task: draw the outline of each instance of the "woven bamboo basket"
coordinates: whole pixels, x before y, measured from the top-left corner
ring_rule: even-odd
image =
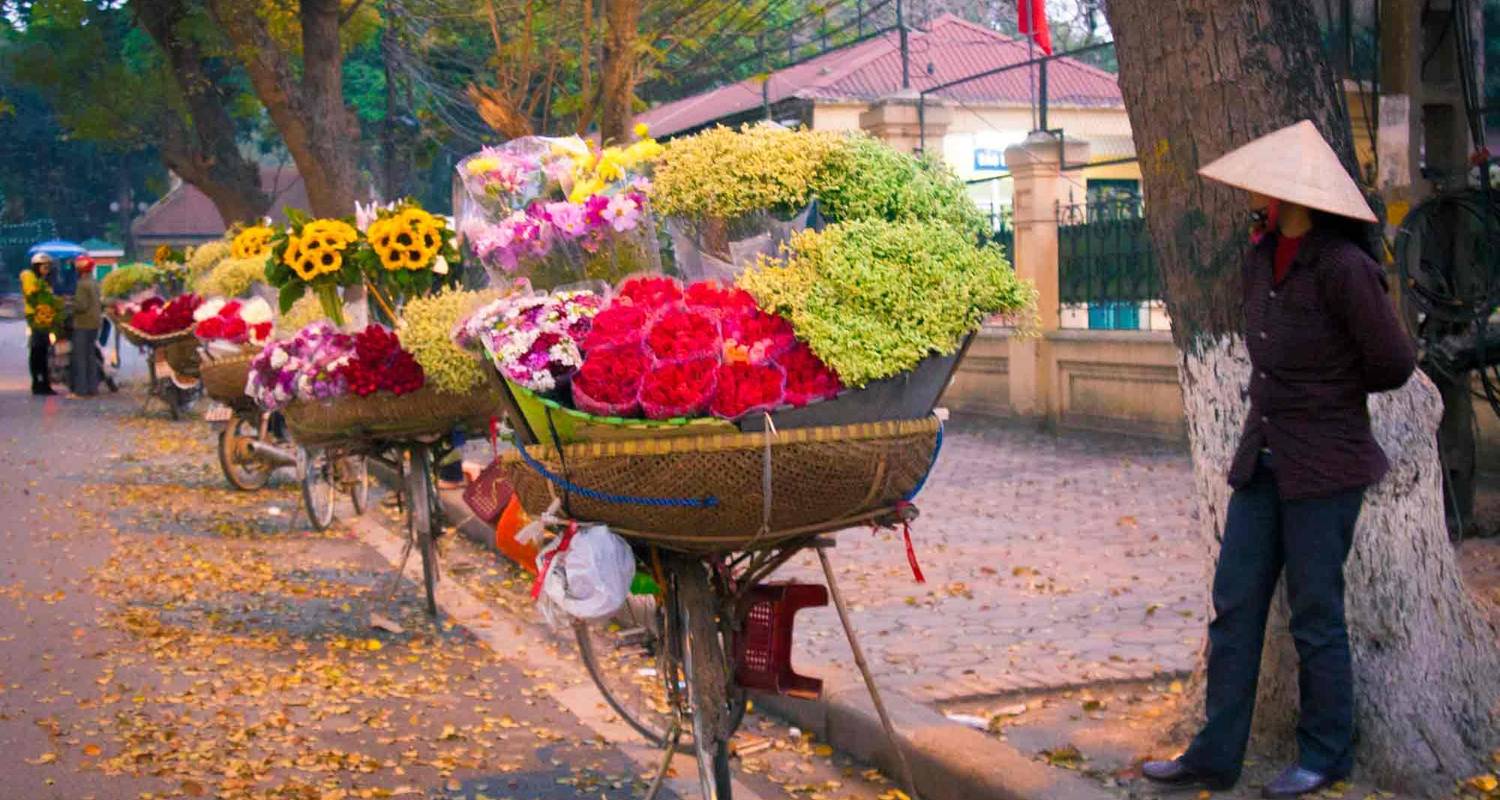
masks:
[[[250,351],[243,354],[218,358],[206,357],[202,359],[200,370],[204,390],[209,397],[238,411],[253,411],[257,404],[245,393],[251,364],[257,355],[257,351]]]
[[[604,523],[628,539],[690,553],[725,552],[769,547],[796,537],[856,526],[886,515],[891,509],[914,496],[930,470],[941,442],[939,420],[931,418],[768,432],[643,439],[563,445],[561,459],[553,446],[535,445],[502,455],[502,466],[527,512],[537,516],[557,497],[565,499],[565,513],[576,519]],[[769,477],[769,501],[763,488]]]
[[[504,402],[499,384],[491,379],[480,387],[465,394],[442,393],[428,386],[400,397],[384,391],[364,397],[346,396],[326,401],[294,401],[282,410],[292,437],[303,445],[321,445],[352,440],[396,441],[429,439],[445,435],[456,427],[474,431],[485,430],[490,418],[501,416]]]
[[[200,376],[201,363],[199,353],[199,342],[190,330],[185,337],[164,337],[170,340],[152,345],[155,349],[160,350],[175,374],[184,378],[196,378]]]

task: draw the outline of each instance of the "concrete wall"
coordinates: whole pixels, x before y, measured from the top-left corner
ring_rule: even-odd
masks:
[[[1102,431],[1184,441],[1186,435],[1178,370],[1178,354],[1169,334],[1160,332],[1056,330],[1042,334],[1044,359],[1038,370],[1050,400],[1043,414],[1028,414],[1052,428]],[[1017,416],[1010,373],[1010,356],[1014,334],[1010,329],[991,326],[981,331],[943,398],[943,405],[954,411],[997,416]]]

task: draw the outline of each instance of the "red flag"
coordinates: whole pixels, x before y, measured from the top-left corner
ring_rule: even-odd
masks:
[[[1018,8],[1018,26],[1021,34],[1030,38],[1045,55],[1053,55],[1053,50],[1046,13],[1045,0],[1017,0]]]

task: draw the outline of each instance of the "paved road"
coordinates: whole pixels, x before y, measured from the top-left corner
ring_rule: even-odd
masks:
[[[856,608],[855,619],[882,682],[920,699],[938,702],[1109,679],[1140,678],[1190,669],[1205,626],[1207,558],[1191,529],[1191,468],[1185,452],[1139,440],[1093,435],[1049,435],[1013,425],[962,418],[950,421],[940,462],[917,503],[923,513],[912,529],[915,549],[927,583],[915,584],[899,534],[850,531],[840,534],[833,556],[841,585]],[[799,614],[798,668],[811,674],[849,663],[848,649],[831,610]],[[808,557],[787,574],[821,581],[815,559]]]
[[[553,643],[535,636],[526,606],[485,608],[478,616],[512,620],[494,650],[453,622],[435,624],[419,609],[415,588],[405,583],[387,600],[388,560],[349,524],[318,534],[292,521],[298,498],[286,482],[257,494],[227,490],[212,461],[211,430],[203,422],[140,416],[137,396],[35,399],[26,393],[24,362],[6,345],[0,365],[0,521],[0,798],[24,800],[202,797],[337,800],[356,797],[623,798],[640,796],[644,770],[625,740],[601,735],[602,703],[577,699],[589,689],[576,662],[554,657],[548,670],[534,669],[536,653],[554,651]],[[890,791],[887,784],[761,717],[747,724],[776,747],[737,764],[749,797],[812,796],[872,800]],[[368,623],[374,611],[399,621],[402,634],[373,630]],[[0,343],[19,342],[15,323],[0,323]]]

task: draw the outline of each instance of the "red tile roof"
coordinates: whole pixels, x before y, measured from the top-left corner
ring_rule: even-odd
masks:
[[[770,103],[792,98],[869,102],[901,91],[901,61],[898,34],[893,31],[774,72],[769,79]],[[1027,62],[1028,50],[1024,42],[946,13],[931,22],[928,30],[909,32],[911,87],[920,90],[1005,66]],[[658,136],[667,136],[757,108],[763,103],[761,83],[751,79],[660,105],[637,116]],[[1123,99],[1114,75],[1073,59],[1061,58],[1048,64],[1049,104],[1054,106],[1123,108]],[[972,104],[1030,104],[1032,100],[1028,69],[1019,68],[951,87],[931,96]]]
[[[227,226],[210,199],[196,187],[184,182],[170,191],[133,221],[132,231],[136,239],[187,242],[220,238]],[[293,166],[261,166],[261,187],[273,197],[270,215],[274,222],[284,222],[286,207],[305,209],[309,206],[306,190],[301,177]]]

